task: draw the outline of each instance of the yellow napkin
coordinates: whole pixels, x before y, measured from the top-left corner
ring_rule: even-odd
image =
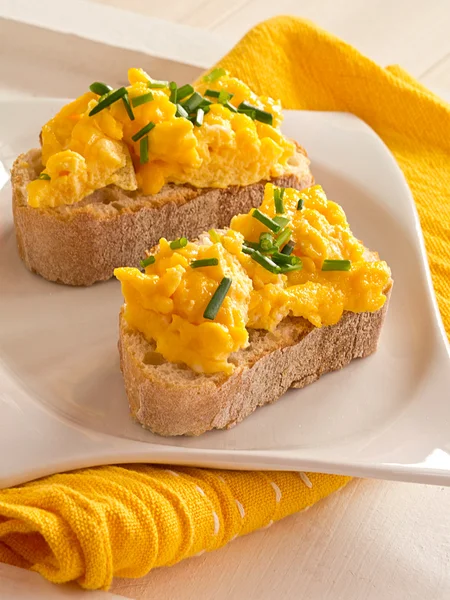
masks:
[[[155,566],[170,565],[188,556],[220,547],[238,535],[243,535],[311,505],[346,484],[350,478],[320,474],[236,472],[173,467],[129,466],[88,469],[45,478],[39,481],[0,492],[0,561],[32,569],[54,582],[77,580],[86,588],[107,588],[113,576],[139,577]],[[352,111],[374,128],[394,153],[408,180],[416,200],[425,234],[437,295],[446,326],[450,331],[450,268],[449,255],[450,205],[448,200],[450,189],[450,106],[426,90],[397,67],[381,68],[344,43],[300,19],[280,17],[257,26],[220,63],[259,92],[279,96],[286,108]]]

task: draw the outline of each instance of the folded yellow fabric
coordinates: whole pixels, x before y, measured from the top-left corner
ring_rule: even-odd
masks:
[[[0,491],[0,561],[32,569],[54,582],[77,580],[86,588],[107,588],[113,576],[139,577],[155,566],[169,565],[200,552],[220,547],[238,535],[243,535],[311,505],[346,484],[350,478],[320,474],[236,472],[174,467],[128,466],[124,467],[102,467],[49,477],[14,489]],[[344,43],[300,19],[280,17],[257,26],[220,63],[259,92],[279,96],[286,108],[351,111],[374,128],[392,150],[405,174],[416,200],[424,232],[439,303],[448,333],[450,326],[450,106],[426,90],[398,67],[381,68]]]
[[[88,589],[108,588],[113,576],[140,577],[154,567],[174,564],[186,557],[219,548],[237,536],[243,535],[310,506],[347,483],[348,477],[314,474],[273,472],[238,472],[175,467],[170,468],[135,465],[131,467],[103,467],[80,470],[72,473],[56,475],[15,488],[0,492],[0,561],[35,570],[51,581],[58,583],[75,580]]]

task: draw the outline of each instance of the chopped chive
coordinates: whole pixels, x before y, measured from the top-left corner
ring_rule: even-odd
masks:
[[[284,228],[285,226],[289,224],[290,220],[288,217],[276,216],[273,219],[274,222],[280,226],[280,228]]]
[[[270,272],[276,274],[278,274],[280,270],[280,267],[268,257],[263,255],[257,249],[251,254],[251,258],[257,262],[261,266]]]
[[[251,241],[244,240],[244,245],[254,250],[260,250],[260,247],[258,243],[250,242]]]
[[[338,260],[324,259],[322,266],[322,271],[349,271],[351,268],[351,260]]]
[[[194,92],[194,88],[189,84],[185,84],[177,89],[177,102],[179,102]]]
[[[214,320],[228,292],[232,282],[231,278],[224,277],[217,288],[210,300],[204,312],[203,316],[205,319]]]
[[[200,108],[198,108],[194,118],[193,121],[194,125],[197,126],[201,126],[203,123],[204,116],[205,112],[204,109]]]
[[[196,109],[200,107],[200,106],[203,102],[204,98],[197,92],[194,92],[189,98],[182,103],[183,108],[189,113],[196,111]]]
[[[128,115],[128,116],[132,122],[135,118],[132,108],[130,104],[128,93],[122,98],[122,100]]]
[[[301,260],[298,264],[292,265],[284,265],[280,267],[280,272],[285,274],[293,271],[302,270],[303,266],[303,264]]]
[[[137,107],[141,105],[149,102],[154,100],[154,97],[151,91],[147,93],[139,96],[134,97],[132,100],[132,105],[133,107]]]
[[[155,256],[149,256],[144,259],[140,261],[140,266],[143,268],[155,263]]]
[[[149,141],[148,136],[146,136],[140,139],[140,164],[145,164],[148,162],[149,158],[148,152],[149,146]]]
[[[198,268],[212,266],[217,266],[219,263],[218,258],[207,258],[203,259],[195,260],[189,264],[193,268]]]
[[[48,181],[52,179],[51,178],[47,173],[42,172],[38,177],[39,180],[44,180]]]
[[[302,210],[304,205],[304,200],[305,199],[301,198],[298,200],[297,209],[298,210]]]
[[[274,252],[271,256],[271,258],[276,264],[281,265],[286,265],[284,264],[293,265],[297,265],[301,262],[300,258],[294,255],[288,255],[278,252]]]
[[[277,233],[283,227],[273,219],[272,219],[263,213],[258,209],[255,209],[252,214],[252,218],[253,217],[258,220],[271,230]]]
[[[277,237],[276,242],[277,249],[285,245],[288,241],[292,233],[291,229],[286,227]]]
[[[285,213],[283,201],[284,189],[285,188],[274,188],[273,192],[274,196],[275,212],[279,214]],[[283,189],[283,193],[282,195],[282,191]]]
[[[99,100],[98,104],[89,112],[89,116],[93,116],[114,103],[120,99],[127,95],[127,91],[125,87],[122,87],[114,91],[107,93],[105,97]]]
[[[207,89],[204,95],[207,96],[215,98],[219,98],[220,91],[219,93],[219,91]]]
[[[290,255],[292,252],[295,246],[295,243],[291,240],[287,242],[287,243],[283,248],[281,251],[282,254]]]
[[[237,113],[237,109],[229,102],[225,102],[227,103],[224,103],[224,106],[230,110],[232,112]]]
[[[177,84],[173,81],[169,83],[170,95],[169,99],[172,103],[176,104],[177,102]]]
[[[149,81],[147,85],[149,89],[163,89],[169,87],[169,85],[168,81],[161,81],[155,80],[153,81]]]
[[[171,242],[170,243],[170,247],[172,250],[177,249],[179,249],[184,247],[187,245],[188,241],[186,237],[181,237]]]
[[[274,124],[273,123],[273,115],[269,112],[258,109],[255,110],[255,115],[254,120],[270,125]]]
[[[205,116],[210,110],[210,105],[205,105],[201,107],[204,112]]]
[[[90,91],[101,96],[109,93],[113,88],[106,84],[101,82],[93,82],[89,87]]]
[[[221,68],[215,68],[208,74],[203,77],[203,81],[208,83],[217,81],[220,78],[225,75],[226,75],[226,73],[225,69]]]
[[[201,104],[199,106],[202,108],[204,108],[208,106],[212,105],[212,101],[208,100],[207,98],[203,98]]]
[[[187,118],[189,117],[188,113],[183,107],[181,104],[176,104],[177,109],[176,112],[175,116],[178,117]]]
[[[272,234],[267,232],[264,232],[260,234],[260,238],[259,245],[261,249],[262,250],[266,252],[271,250],[274,246],[274,239]]]
[[[149,123],[132,136],[132,140],[136,142],[151,131],[155,126],[155,123],[151,122],[149,122]]]
[[[255,249],[252,248],[245,245],[242,246],[242,251],[244,254],[251,255],[255,252]]]
[[[215,243],[219,243],[220,241],[220,237],[215,230],[216,229],[210,229],[208,232],[209,235],[211,240]]]
[[[218,102],[222,104],[226,104],[227,102],[233,98],[233,94],[230,93],[225,90],[220,90],[218,97]]]
[[[242,112],[246,114],[255,120],[271,125],[273,124],[273,115],[266,111],[260,109],[244,101],[238,107],[238,112]]]
[[[239,109],[238,107],[237,112],[244,114],[253,120],[255,119],[255,111],[252,109]]]

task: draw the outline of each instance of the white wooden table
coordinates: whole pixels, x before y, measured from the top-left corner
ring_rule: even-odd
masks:
[[[140,580],[115,580],[111,591],[127,598],[169,600],[276,600],[280,598],[288,600],[442,600],[450,598],[450,489],[427,486],[360,480],[306,512],[286,519],[270,528],[236,540],[221,550],[184,561],[174,567],[156,570]],[[255,23],[276,14],[293,14],[309,18],[352,44],[381,64],[399,63],[422,82],[436,90],[450,90],[450,0],[373,0],[369,3],[351,0],[165,0],[96,0],[96,1],[211,32],[223,38],[220,47],[229,48]],[[33,574],[0,564],[0,600],[15,598],[91,597],[73,588],[51,588]],[[74,1],[60,1],[61,10],[70,11],[69,27],[77,15]],[[47,22],[55,16],[49,13],[41,16]],[[211,51],[205,64],[216,55]],[[39,7],[47,0],[40,0]]]

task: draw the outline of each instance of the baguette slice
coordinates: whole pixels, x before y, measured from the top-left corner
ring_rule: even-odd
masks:
[[[138,266],[147,249],[157,244],[160,238],[175,239],[183,235],[192,240],[205,230],[227,226],[235,214],[248,212],[251,208],[259,206],[264,193],[265,181],[242,187],[197,189],[187,185],[167,184],[158,194],[147,196],[140,195],[136,192],[126,192],[113,185],[98,190],[75,205],[66,205],[53,208],[35,208],[28,206],[26,186],[42,171],[41,150],[33,149],[17,158],[12,169],[13,211],[18,249],[21,258],[29,270],[39,274],[48,280],[75,286],[86,286],[112,277],[114,268],[124,266]],[[302,189],[314,184],[309,167],[309,161],[303,148],[297,145],[297,154],[293,158],[295,173],[274,179],[273,183],[280,186]]]
[[[197,436],[211,429],[230,428],[251,414],[257,407],[277,401],[290,387],[301,388],[315,381],[323,374],[343,368],[354,359],[368,356],[375,352],[387,309],[390,292],[390,288],[385,291],[387,299],[383,307],[377,312],[356,313],[346,312],[336,325],[316,328],[305,319],[289,317],[283,320],[272,333],[261,330],[249,330],[250,345],[229,358],[237,366],[231,377],[221,373],[210,375],[197,374],[187,367],[167,362],[155,350],[155,345],[148,342],[140,332],[130,327],[121,312],[119,342],[120,362],[132,415],[141,425],[162,436],[191,435]]]

